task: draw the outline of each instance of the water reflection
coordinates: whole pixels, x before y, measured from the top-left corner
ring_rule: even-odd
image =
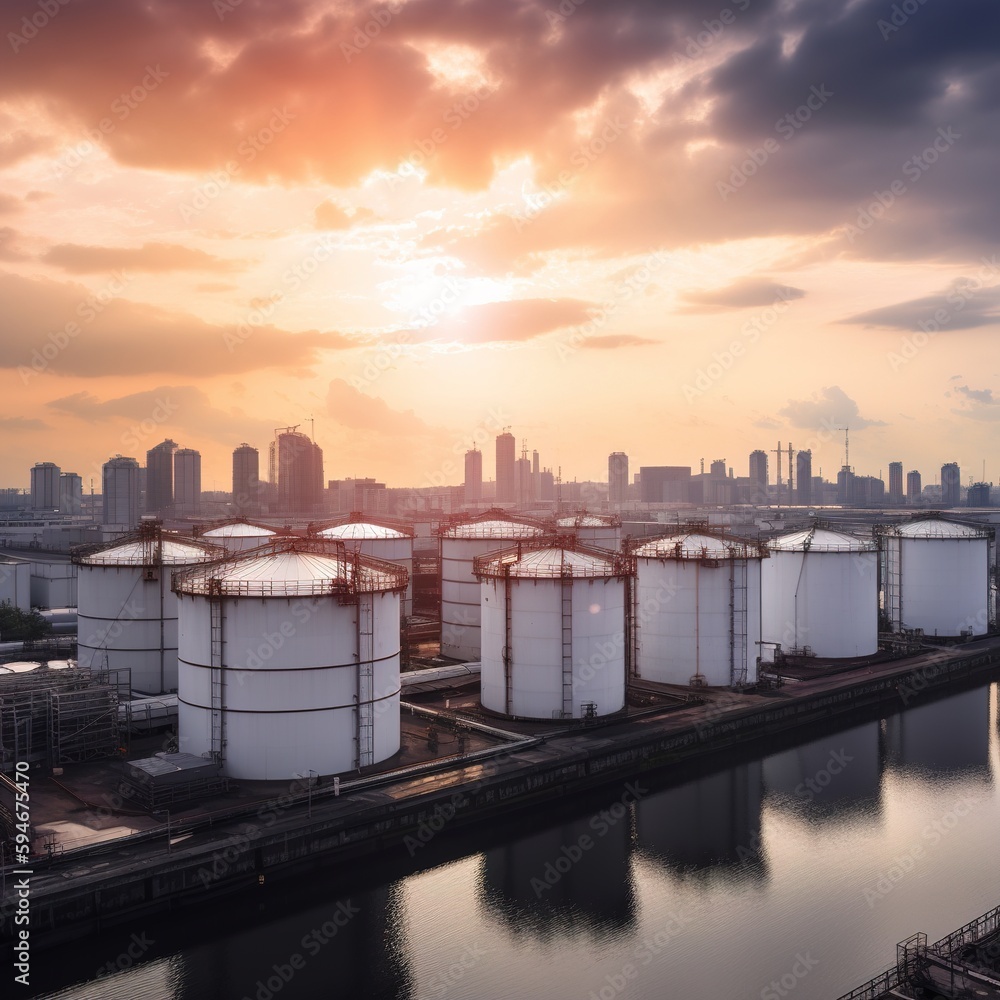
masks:
[[[481,907],[516,935],[527,933],[545,938],[584,929],[601,936],[616,933],[633,925],[637,911],[630,869],[631,839],[631,806],[618,800],[592,815],[516,839],[483,853],[477,888]]]
[[[639,851],[670,868],[688,871],[713,872],[739,867],[741,878],[751,877],[761,881],[767,879],[766,860],[761,837],[762,789],[761,765],[759,761],[750,761],[646,797],[636,804],[636,843]]]
[[[827,736],[766,758],[763,763],[764,780],[770,800],[780,808],[802,814],[815,823],[849,819],[864,815],[876,818],[882,809],[880,791],[884,754],[880,725],[874,721],[869,723]]]
[[[963,776],[990,780],[990,699],[990,688],[983,687],[910,708],[886,720],[886,736],[890,766],[899,771],[931,779],[942,776]]]

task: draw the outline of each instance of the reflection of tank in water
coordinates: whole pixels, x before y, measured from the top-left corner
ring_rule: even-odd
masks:
[[[856,813],[877,814],[881,803],[880,791],[882,766],[879,724],[874,721],[793,748],[766,758],[763,763],[764,782],[768,792],[778,806],[804,811],[808,814],[830,818]]]
[[[636,840],[638,852],[678,869],[693,869],[701,871],[738,867],[757,880],[766,876],[766,861],[761,840],[762,785],[760,761],[750,761],[645,797],[636,804]]]
[[[560,934],[567,937],[580,927],[597,934],[610,934],[634,924],[636,907],[630,872],[631,828],[630,807],[623,807],[620,800],[589,817],[558,825],[485,851],[477,884],[481,906],[515,934],[527,933],[545,938]]]
[[[982,687],[907,709],[889,718],[886,723],[887,743],[890,763],[896,768],[938,774],[961,772],[989,776],[989,687]]]

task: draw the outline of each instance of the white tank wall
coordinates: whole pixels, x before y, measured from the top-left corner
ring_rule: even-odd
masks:
[[[145,568],[138,566],[110,566],[81,564],[78,569],[78,657],[80,668],[103,668],[107,651],[107,666],[112,669],[131,668],[131,690],[144,694],[159,694],[177,690],[177,597],[171,590],[171,574],[185,567],[171,564],[155,570],[156,580],[145,580]]]
[[[515,579],[511,581],[512,620],[511,627],[512,690],[511,713],[515,717],[549,719],[563,711],[562,674],[562,586],[559,580]],[[622,579],[574,578],[572,585],[573,679],[572,718],[582,718],[582,703],[595,702],[598,716],[622,710],[625,702],[624,616],[625,588]],[[485,708],[502,713],[506,712],[503,655],[506,621],[504,580],[492,578],[482,581],[482,644],[481,699]]]
[[[31,566],[27,563],[0,564],[0,603],[8,603],[12,606],[26,612],[30,611],[32,606],[31,593]]]
[[[621,547],[622,530],[620,525],[603,525],[597,526],[581,525],[573,529],[573,534],[582,545],[604,549],[617,552]]]
[[[357,767],[355,702],[358,692],[356,605],[340,605],[332,595],[315,598],[226,598],[222,599],[225,678],[225,774],[237,779],[258,780],[284,779],[313,770],[321,774],[339,773]],[[210,602],[204,596],[180,596],[179,734],[181,751],[201,755],[211,753],[211,691]],[[363,597],[373,599],[374,721],[374,762],[382,761],[400,750],[399,696],[400,678],[399,594],[382,593]]]
[[[205,541],[221,546],[227,554],[232,554],[255,548],[268,543],[276,537],[274,533],[251,535],[216,535],[209,531],[202,536]]]
[[[455,538],[441,537],[441,655],[465,661],[474,661],[480,659],[480,620],[481,586],[473,571],[473,561],[476,556],[508,547],[517,541],[512,538]]]
[[[699,669],[709,686],[729,686],[732,682],[732,662],[740,653],[732,650],[730,601],[733,596],[746,603],[746,647],[744,657],[747,684],[756,683],[761,621],[761,559],[746,560],[746,588],[734,590],[731,580],[732,564],[724,559],[718,567],[703,566],[696,560],[681,560],[638,557],[636,589],[638,647],[637,654],[637,672],[642,679],[663,683],[687,685]]]
[[[413,584],[412,580],[413,570],[413,540],[410,536],[399,538],[338,538],[350,552],[359,552],[364,555],[392,562],[406,569],[408,578],[406,592],[402,595],[400,612],[402,617],[410,617],[412,612]]]
[[[808,646],[821,658],[846,658],[870,655],[878,650],[878,601],[877,556],[875,552],[772,551],[761,567],[762,640],[780,643],[783,649]]]
[[[988,629],[989,607],[989,539],[983,538],[921,539],[889,536],[886,540],[890,565],[899,566],[899,612],[892,627],[921,628],[927,635],[958,636],[963,629],[971,628],[974,635],[985,635]]]

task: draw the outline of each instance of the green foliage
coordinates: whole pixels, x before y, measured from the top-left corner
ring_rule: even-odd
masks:
[[[7,641],[12,641],[34,639],[43,637],[51,633],[51,625],[36,611],[25,612],[6,601],[0,604],[0,640]]]

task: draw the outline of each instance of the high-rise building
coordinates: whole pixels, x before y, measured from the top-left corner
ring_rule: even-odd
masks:
[[[608,465],[609,501],[614,504],[626,503],[628,497],[629,476],[628,461],[628,455],[623,452],[614,452],[609,455]]]
[[[904,500],[903,485],[903,467],[902,462],[889,462],[889,479],[888,500],[890,504],[902,504]]]
[[[140,517],[139,494],[140,479],[138,462],[135,458],[116,455],[102,466],[102,486],[103,508],[102,523],[130,530],[138,525]]]
[[[77,473],[61,473],[59,487],[59,508],[62,513],[73,515],[82,514],[83,486],[82,478]]]
[[[957,506],[960,502],[961,489],[960,470],[957,463],[947,463],[941,466],[941,483],[942,505],[950,507]]]
[[[516,486],[515,471],[516,449],[514,436],[509,431],[505,431],[496,437],[496,502],[501,503],[513,503],[516,499]]]
[[[809,505],[813,503],[812,479],[812,457],[811,450],[799,450],[796,456],[796,497],[799,505]]]
[[[479,503],[482,499],[482,452],[474,447],[465,453],[465,474],[464,478],[465,492],[465,503]]]
[[[908,504],[915,504],[920,501],[922,493],[922,483],[920,471],[913,470],[907,473],[906,480],[906,499]]]
[[[168,439],[146,452],[146,494],[145,507],[147,514],[162,515],[171,510],[173,503],[173,456],[178,446],[174,441]]]
[[[531,488],[532,496],[535,500],[540,499],[541,477],[540,459],[538,451],[534,450],[532,454]]]
[[[855,476],[850,467],[845,464],[838,473],[837,478],[837,503],[844,505],[849,505],[855,502],[855,488],[854,484]]]
[[[55,510],[59,505],[61,469],[57,465],[51,462],[35,463],[31,470],[31,505],[33,509]]]
[[[665,503],[688,502],[690,497],[691,467],[640,467],[640,501],[651,503]]]
[[[199,513],[201,498],[201,455],[197,450],[186,448],[176,450],[174,457],[174,511],[179,514],[192,515]]]
[[[749,472],[751,503],[766,503],[769,480],[768,467],[768,455],[766,451],[758,449],[750,453],[749,460]]]
[[[259,451],[244,441],[234,450],[232,458],[232,503],[234,511],[243,515],[257,515],[260,511]]]
[[[972,485],[968,488],[967,495],[967,506],[972,507],[987,507],[991,505],[991,483],[980,482]]]
[[[515,463],[515,499],[518,504],[530,504],[535,500],[533,487],[532,464],[525,450]]]
[[[321,509],[323,498],[323,452],[306,434],[293,430],[285,430],[277,435],[274,445],[274,451],[276,464],[278,505],[281,513],[315,514]]]

